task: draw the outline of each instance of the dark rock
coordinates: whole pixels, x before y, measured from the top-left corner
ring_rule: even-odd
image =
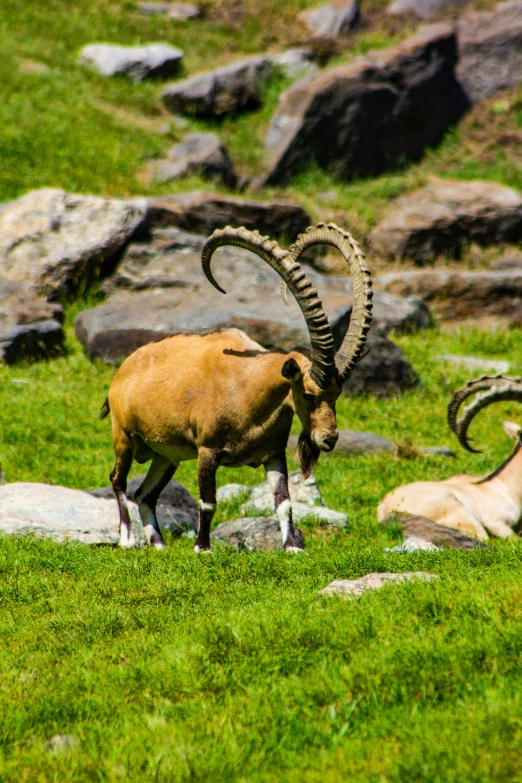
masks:
[[[306,25],[312,36],[340,37],[346,37],[361,24],[360,0],[330,0],[332,1],[320,7],[303,11],[298,14],[298,19]]]
[[[51,358],[64,352],[63,309],[59,304],[46,302],[27,283],[0,277],[0,361],[10,365],[21,360],[34,360]]]
[[[145,168],[145,172],[148,178],[156,182],[166,182],[195,173],[199,174],[205,178],[220,181],[228,187],[233,188],[237,185],[237,178],[228,151],[215,133],[192,133],[186,135],[183,142],[176,144],[168,150],[166,159],[150,161]]]
[[[475,271],[462,271],[446,269],[430,269],[388,273],[378,277],[375,282],[376,286],[401,296],[417,296],[430,304],[438,318],[445,320],[462,320],[475,317],[494,316],[505,317],[515,324],[522,322],[522,268],[502,271],[479,270]]]
[[[202,14],[201,8],[191,3],[179,2],[139,2],[136,7],[140,12],[149,15],[163,15],[173,19],[182,21],[199,18]]]
[[[274,238],[287,237],[293,240],[311,224],[311,218],[301,205],[274,201],[258,202],[235,197],[230,197],[196,191],[191,193],[168,196],[152,197],[148,199],[151,226],[178,226],[184,230],[208,235],[218,228],[222,228],[227,225],[244,227],[250,230],[257,230],[261,233],[266,233]]]
[[[176,535],[180,535],[185,532],[197,532],[198,526],[198,512],[197,503],[184,486],[172,479],[162,492],[157,505],[157,517],[161,527]],[[129,500],[134,501],[134,495],[145,479],[145,474],[128,480],[127,491]],[[90,492],[89,494],[97,498],[110,499],[114,497],[111,485]]]
[[[419,383],[419,378],[405,356],[401,349],[385,337],[370,331],[366,345],[368,353],[360,360],[345,382],[343,389],[345,394],[354,395],[366,393],[379,397],[398,395],[407,390],[414,388]]]
[[[162,99],[168,110],[172,112],[201,117],[221,116],[228,113],[258,107],[261,102],[262,91],[273,72],[273,64],[270,57],[256,56],[173,84],[163,90]]]
[[[433,322],[430,310],[420,298],[411,296],[403,297],[381,291],[375,291],[373,296],[372,331],[385,335],[392,331],[400,333],[409,333],[432,326]],[[351,306],[347,311],[344,318],[339,320],[335,323],[331,323],[334,339],[339,346],[348,327],[351,314]],[[319,287],[320,292],[330,290],[328,284],[323,287]]]
[[[415,537],[431,543],[438,547],[448,549],[462,549],[466,550],[479,549],[490,549],[488,545],[474,537],[470,537],[456,530],[440,525],[425,517],[413,515],[405,512],[395,512],[381,522],[385,525],[399,524],[404,535],[410,537]]]
[[[339,439],[333,453],[335,455],[346,454],[353,455],[370,454],[391,453],[395,453],[395,447],[393,443],[382,437],[371,433],[346,430],[339,430]],[[298,436],[290,436],[287,448],[294,451],[297,448]]]
[[[79,63],[91,65],[104,76],[124,75],[136,82],[154,78],[169,78],[175,76],[179,71],[183,54],[181,50],[164,43],[153,43],[137,47],[131,47],[112,44],[97,43],[84,46],[80,53]]]
[[[326,587],[320,591],[320,595],[340,595],[347,598],[352,598],[357,597],[370,590],[380,589],[387,584],[392,583],[400,583],[413,580],[430,581],[440,579],[437,575],[421,572],[389,573],[383,572],[381,573],[371,573],[357,579],[349,580],[335,580]]]
[[[394,0],[387,9],[387,13],[391,15],[398,16],[406,14],[413,14],[419,18],[426,21],[433,21],[449,11],[458,11],[465,6],[468,0]]]
[[[371,243],[377,251],[396,258],[411,258],[418,263],[426,263],[442,253],[457,257],[466,243],[488,244],[517,241],[522,238],[522,198],[512,189],[494,182],[434,180],[423,188],[399,199],[392,205],[387,215],[371,233]]]
[[[391,49],[373,52],[311,79],[302,79],[282,95],[279,107],[270,124],[266,145],[268,171],[264,182],[271,184],[284,184],[299,170],[313,160],[346,179],[377,174],[392,168],[404,160],[418,160],[426,149],[439,141],[449,125],[455,123],[467,109],[468,103],[455,77],[454,70],[457,58],[456,38],[451,26],[434,25],[424,28],[413,37]]]
[[[267,517],[249,517],[235,520],[218,525],[211,535],[211,540],[228,544],[239,550],[246,549],[246,550],[268,552],[282,549],[282,538],[278,520]],[[304,550],[305,544],[304,536],[301,530],[295,528],[298,546]]]
[[[490,12],[478,12],[463,16],[458,21],[459,50],[460,54],[457,75],[469,99],[474,102],[486,96],[494,95],[501,90],[516,87],[522,80],[522,0],[514,0],[499,4]]]
[[[120,201],[91,196],[73,195],[60,190],[48,188],[30,192],[10,204],[0,214],[0,275],[29,284],[38,292],[50,300],[76,296],[113,269],[127,243],[146,229],[147,208],[145,200]]]

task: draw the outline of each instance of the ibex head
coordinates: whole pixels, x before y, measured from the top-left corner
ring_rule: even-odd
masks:
[[[332,224],[326,225],[321,223],[316,227],[309,227],[288,250],[282,249],[277,242],[241,227],[216,230],[206,242],[202,251],[202,264],[205,275],[218,291],[225,292],[214,279],[210,266],[213,253],[220,247],[227,245],[237,246],[253,252],[264,260],[277,272],[293,294],[304,316],[310,336],[311,353],[295,350],[283,365],[282,373],[291,385],[294,408],[304,428],[299,440],[298,457],[304,473],[309,474],[321,451],[332,451],[338,439],[335,403],[341,392],[344,381],[360,357],[371,322],[372,298],[370,273],[364,264],[364,255],[351,235]],[[353,304],[349,327],[339,351],[335,352],[331,329],[321,301],[298,261],[307,248],[320,244],[333,246],[340,251],[350,268],[353,288]]]

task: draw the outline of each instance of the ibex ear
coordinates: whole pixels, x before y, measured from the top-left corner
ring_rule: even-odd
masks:
[[[298,380],[301,375],[301,370],[297,362],[294,358],[289,358],[284,364],[281,371],[283,376],[290,381],[294,382]]]
[[[507,435],[513,439],[520,440],[522,436],[522,431],[520,427],[514,423],[507,421],[503,421],[503,427]]]

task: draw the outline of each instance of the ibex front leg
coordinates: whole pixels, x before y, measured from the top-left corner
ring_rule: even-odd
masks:
[[[288,487],[288,474],[286,458],[286,454],[284,453],[272,459],[264,465],[269,484],[274,495],[275,507],[281,530],[284,551],[302,551],[302,547],[299,546],[292,520],[292,512]]]
[[[200,498],[199,501],[199,529],[197,539],[194,548],[194,552],[210,552],[210,530],[211,524],[216,508],[216,474],[219,462],[216,453],[209,449],[201,448],[198,453],[198,478]]]

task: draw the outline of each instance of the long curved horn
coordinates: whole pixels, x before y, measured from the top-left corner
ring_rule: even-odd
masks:
[[[316,291],[291,253],[280,248],[277,242],[261,236],[257,231],[251,232],[243,227],[233,228],[228,226],[223,229],[218,229],[208,238],[203,247],[201,256],[203,270],[207,278],[216,289],[225,293],[213,277],[211,270],[211,261],[213,253],[220,247],[227,245],[237,246],[253,252],[268,263],[281,277],[293,294],[302,312],[308,327],[312,349],[312,362],[310,372],[312,379],[322,388],[326,388],[335,371],[335,353],[333,337],[328,320]]]
[[[522,402],[522,382],[520,378],[508,378],[502,375],[484,376],[474,381],[470,381],[463,387],[455,392],[448,406],[448,423],[451,429],[457,437],[461,446],[471,453],[482,453],[470,446],[467,435],[470,424],[477,413],[494,402],[513,400]],[[464,400],[474,395],[478,395],[470,405],[466,406],[461,417],[457,418],[459,409]]]
[[[320,223],[315,227],[308,228],[304,234],[300,235],[295,243],[289,249],[295,261],[310,247],[319,244],[333,246],[340,251],[349,267],[352,279],[353,303],[349,326],[340,348],[335,356],[335,364],[340,377],[344,380],[360,358],[372,320],[372,282],[370,273],[364,263],[365,259],[364,255],[358,244],[349,233],[341,229],[337,225]]]

